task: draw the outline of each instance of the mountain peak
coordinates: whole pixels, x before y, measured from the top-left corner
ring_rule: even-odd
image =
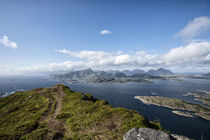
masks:
[[[148,71],[147,73],[153,75],[168,75],[173,74],[172,71],[171,71],[167,69],[161,68],[156,69],[158,70],[153,70],[153,69]]]

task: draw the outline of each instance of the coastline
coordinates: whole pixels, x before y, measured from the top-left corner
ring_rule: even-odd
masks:
[[[149,105],[153,105],[160,106],[176,110],[176,109],[185,111],[189,111],[193,112],[193,114],[204,119],[208,121],[210,121],[210,107],[204,106],[197,104],[189,103],[179,99],[174,98],[170,98],[157,96],[135,96],[134,98],[139,100],[143,103]],[[177,112],[172,112],[178,115],[181,115],[187,117],[187,115],[183,113]]]

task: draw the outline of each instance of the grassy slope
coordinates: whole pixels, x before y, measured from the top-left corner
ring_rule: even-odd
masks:
[[[45,138],[55,139],[62,136],[65,139],[85,139],[83,140],[92,139],[121,139],[125,132],[134,127],[149,127],[157,129],[160,129],[160,125],[153,122],[147,121],[144,117],[140,115],[135,111],[128,110],[123,108],[114,108],[108,105],[106,101],[94,99],[91,95],[71,91],[68,87],[61,85],[49,88],[39,89],[23,92],[18,92],[12,95],[8,96],[4,98],[0,98],[0,139],[47,139]],[[54,118],[51,117],[56,109],[57,102],[57,91],[55,87],[61,87],[64,94],[61,107],[57,116]],[[63,128],[60,128],[52,129],[49,123],[55,122],[62,125],[57,125]],[[57,130],[62,129],[62,131],[57,132],[59,131]]]
[[[17,139],[21,137],[21,136],[31,132],[31,131],[37,127],[38,120],[39,120],[42,114],[47,110],[49,101],[45,98],[39,94],[36,94],[38,93],[31,91],[27,91],[29,92],[18,92],[12,95],[0,99],[0,139],[10,139],[14,138]]]

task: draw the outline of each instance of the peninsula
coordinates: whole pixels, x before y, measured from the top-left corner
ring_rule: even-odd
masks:
[[[170,98],[157,96],[135,96],[135,98],[141,101],[142,101],[142,103],[150,105],[150,104],[154,105],[161,106],[173,109],[177,109],[182,110],[194,112],[194,115],[198,116],[206,120],[210,121],[210,107],[205,106],[197,104],[189,103],[185,101],[178,99],[174,98]],[[180,112],[178,113],[184,115],[185,114],[181,113]],[[177,112],[175,112],[176,113],[177,115]],[[186,113],[185,115],[186,116]]]
[[[202,102],[202,103],[210,106],[210,91],[200,90],[198,90],[196,91],[200,93],[187,93],[182,96],[190,96],[194,97],[194,100]]]

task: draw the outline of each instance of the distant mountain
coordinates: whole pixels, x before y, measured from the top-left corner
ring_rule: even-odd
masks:
[[[129,76],[133,75],[132,71],[127,70],[123,70],[125,71],[121,71],[126,75]]]
[[[149,79],[154,79],[163,78],[157,75],[153,75],[145,73],[146,74],[143,73],[141,74],[134,74],[130,77],[136,78],[140,78]]]
[[[155,75],[157,74],[156,71],[152,69],[152,70],[147,71],[148,74]]]
[[[67,73],[63,74],[58,74],[52,75],[52,78],[57,80],[66,81],[76,81],[74,82],[78,81],[80,82],[89,81],[95,81],[102,78],[109,78],[114,77],[114,74],[105,72],[106,71],[98,71],[96,72],[89,68],[89,69],[80,70],[76,71],[71,71]]]
[[[140,74],[145,73],[145,71],[140,69],[136,69],[131,72],[134,74]]]
[[[146,73],[144,70],[136,69],[131,71],[127,70],[122,71],[125,75],[130,76],[131,76],[135,74],[141,74]]]
[[[156,70],[157,74],[160,75],[168,75],[173,74],[172,71],[162,68],[158,68],[160,69]]]
[[[122,72],[117,72],[113,75],[117,78],[121,78],[128,77]]]
[[[120,71],[116,70],[107,70],[106,72],[115,74],[116,73]]]
[[[104,82],[120,83],[131,82],[150,82],[151,79],[165,79],[162,77],[159,76],[161,75],[168,75],[173,73],[169,70],[166,70],[162,68],[159,69],[155,71],[156,70],[150,70],[147,72],[137,69],[131,71],[127,70],[121,72],[119,71],[93,71],[93,70],[89,68],[90,69],[79,70],[75,71],[71,71],[63,74],[54,74],[50,77],[52,77],[52,79],[59,81],[66,81],[72,83],[91,82],[99,83]]]
[[[173,74],[172,71],[162,68],[160,68],[156,70],[150,70],[146,73],[153,75],[169,75]]]

